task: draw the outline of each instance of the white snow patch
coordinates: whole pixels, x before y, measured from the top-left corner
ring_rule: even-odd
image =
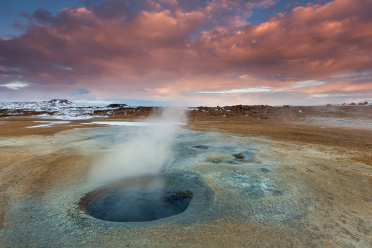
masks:
[[[80,113],[65,113],[63,114],[58,114],[54,115],[44,114],[33,116],[35,118],[49,119],[66,120],[86,120],[94,118],[107,118],[107,116],[86,115],[80,115]]]
[[[114,109],[112,108],[102,107],[82,106],[78,106],[74,103],[67,101],[67,103],[63,102],[59,99],[54,100],[56,101],[50,102],[45,101],[41,102],[0,102],[0,109],[8,110],[8,115],[20,115],[24,113],[12,113],[11,111],[25,110],[39,112],[45,111],[49,113],[47,113],[34,116],[32,117],[47,119],[72,120],[83,120],[90,119],[96,117],[106,117],[102,116],[93,115],[95,110],[103,110]]]
[[[71,122],[67,121],[35,121],[33,122],[42,123],[46,123],[44,124],[40,124],[40,125],[25,127],[28,128],[34,128],[45,127],[49,127],[60,124],[67,124]]]
[[[164,126],[181,125],[186,125],[186,123],[174,123],[150,122],[134,122],[116,121],[106,121],[104,122],[100,121],[96,121],[98,122],[84,123],[81,124],[97,124],[102,125],[121,126],[135,126],[139,127],[148,126]]]
[[[191,111],[196,110],[196,111],[200,109],[196,107],[189,107],[185,109]]]
[[[372,128],[372,121],[367,119],[358,119],[340,118],[314,117],[310,117],[306,119],[306,122],[322,124],[322,125],[331,126],[337,126],[356,127],[361,127]]]

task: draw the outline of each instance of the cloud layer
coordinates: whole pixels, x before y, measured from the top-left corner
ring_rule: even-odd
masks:
[[[372,98],[372,17],[370,13],[372,2],[368,0],[336,0],[323,5],[311,4],[297,7],[287,13],[276,13],[259,24],[249,24],[249,18],[256,11],[275,7],[275,0],[255,1],[232,1],[226,0],[206,1],[146,0],[131,6],[130,1],[104,0],[98,3],[87,3],[86,7],[61,10],[56,16],[41,7],[32,13],[21,14],[29,21],[21,36],[8,39],[0,39],[0,85],[0,98],[30,96],[41,99],[45,93],[64,94],[76,99],[84,95],[86,100],[124,99],[147,100],[163,102],[178,101],[186,105],[258,104],[265,103],[274,104],[293,103],[302,104],[332,101],[345,101]],[[23,87],[6,87],[17,84]]]

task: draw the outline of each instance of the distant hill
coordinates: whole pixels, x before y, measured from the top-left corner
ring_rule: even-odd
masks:
[[[26,102],[28,101],[22,102],[0,102],[0,109],[8,109],[12,110],[19,109],[38,111],[51,110],[63,109],[68,108],[73,108],[78,106],[74,103],[66,99],[54,99],[49,101],[35,102]]]
[[[119,108],[126,107],[129,105],[125,104],[110,104],[106,107],[109,108]]]
[[[54,99],[47,102],[50,103],[52,105],[56,105],[71,106],[76,106],[76,104],[66,99]]]

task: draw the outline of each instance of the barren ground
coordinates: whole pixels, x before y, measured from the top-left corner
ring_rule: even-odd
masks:
[[[282,107],[256,106],[235,106],[222,108],[199,108],[189,112],[189,122],[186,129],[205,132],[219,132],[225,134],[221,142],[233,136],[237,136],[255,144],[261,150],[256,155],[254,163],[243,165],[271,168],[267,178],[275,178],[276,186],[284,192],[282,196],[270,195],[260,198],[232,199],[231,195],[239,195],[234,187],[222,187],[216,178],[243,170],[247,167],[234,167],[222,164],[218,168],[201,161],[192,171],[199,173],[216,195],[210,211],[221,208],[218,218],[211,214],[203,219],[187,224],[162,223],[147,226],[131,227],[116,225],[112,228],[105,225],[93,227],[89,221],[71,226],[66,219],[71,218],[75,221],[79,218],[69,212],[76,202],[64,202],[61,196],[68,195],[85,183],[87,172],[95,159],[104,153],[104,148],[97,149],[98,143],[82,131],[97,126],[81,124],[95,120],[74,121],[45,128],[25,128],[36,125],[30,113],[20,116],[8,116],[4,111],[0,118],[0,247],[100,246],[113,247],[123,246],[138,247],[330,247],[372,247],[372,106]],[[152,109],[144,108],[140,111],[118,110],[113,112],[108,120],[135,120],[150,113]],[[35,236],[32,230],[53,217],[58,218],[45,227],[54,234]],[[78,228],[84,229],[83,235],[78,233]],[[250,204],[256,204],[257,214]],[[246,202],[246,207],[240,203]]]

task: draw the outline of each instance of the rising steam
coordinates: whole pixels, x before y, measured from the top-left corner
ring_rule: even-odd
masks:
[[[180,127],[180,124],[186,121],[186,116],[183,109],[175,108],[163,108],[143,121],[148,125],[142,127],[138,127],[137,132],[128,140],[114,148],[94,165],[88,176],[89,181],[93,183],[104,183],[126,177],[140,176],[146,174],[154,174],[159,172],[163,166],[167,164],[171,158],[172,145],[176,134]]]

